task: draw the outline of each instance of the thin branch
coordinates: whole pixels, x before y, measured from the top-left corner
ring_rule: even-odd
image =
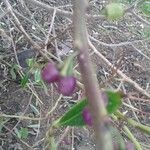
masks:
[[[35,50],[39,51],[40,54],[44,57],[51,62],[52,60],[47,56],[48,55],[44,53],[41,48],[40,45],[39,45],[35,42],[34,42],[27,32],[25,30],[21,24],[19,20],[16,16],[14,12],[13,11],[12,7],[8,1],[9,0],[3,0],[5,4],[7,7],[7,8],[10,12],[13,17],[16,24],[18,28],[22,33],[28,41],[34,48]],[[58,58],[54,56],[52,55],[54,54],[49,53],[49,55],[56,59],[57,61],[58,59]]]
[[[66,136],[70,130],[70,127],[67,127],[60,138],[56,145],[59,146],[59,145],[63,140]]]
[[[12,7],[8,1],[9,0],[3,0],[5,4],[7,7],[7,8],[10,12],[14,19],[17,26],[22,32],[30,43],[35,47],[38,47],[39,49],[39,47],[31,38],[24,29],[20,22],[14,13]]]
[[[46,117],[42,118],[34,118],[26,116],[23,116],[19,115],[21,116],[16,115],[12,115],[0,114],[0,117],[9,118],[14,118],[22,120],[32,120],[37,121],[46,119]]]
[[[134,144],[137,150],[142,150],[141,145],[140,144],[131,132],[128,127],[124,125],[123,128],[124,131],[126,135]]]
[[[96,42],[101,45],[108,47],[118,47],[128,45],[132,45],[136,43],[150,40],[150,38],[145,39],[141,40],[136,40],[132,41],[122,42],[115,44],[110,43],[110,44],[100,41],[91,36],[90,35],[90,39],[94,41],[95,42]]]
[[[150,26],[150,22],[149,22],[145,20],[140,16],[135,13],[135,11],[131,11],[131,14],[139,20],[144,24],[148,25],[149,26]]]
[[[11,30],[10,23],[9,26],[9,31],[11,39],[11,41],[13,49],[15,56],[16,61],[20,68],[20,63],[18,59],[16,48],[16,45],[13,39],[13,36]]]
[[[47,51],[47,48],[50,35],[52,31],[52,27],[53,28],[56,15],[56,9],[54,9],[54,10],[51,22],[48,33],[46,37],[45,44],[45,46],[44,50]]]
[[[56,107],[57,109],[58,104],[60,101],[62,97],[62,95],[60,95],[55,104],[52,108],[47,114],[46,116],[48,116],[52,114],[53,112],[54,110],[55,112]]]
[[[119,111],[118,112],[117,110],[116,115],[119,119],[121,119],[125,121],[130,125],[140,130],[149,135],[150,135],[150,127],[142,124],[138,122],[137,122],[134,120],[130,118],[128,118],[125,116]]]
[[[38,30],[39,30],[44,34],[42,35],[46,36],[44,29],[41,28],[39,24],[38,24],[32,19],[31,21],[31,18],[27,18],[27,17],[20,13],[16,10],[13,10],[13,12],[28,22],[34,26],[38,28]]]
[[[74,3],[74,13],[73,18],[74,30],[74,45],[75,49],[79,52],[78,59],[82,77],[85,89],[86,95],[88,97],[88,101],[93,120],[93,124],[95,132],[96,140],[96,144],[97,150],[101,149],[102,150],[112,150],[113,148],[111,140],[111,137],[109,132],[105,127],[106,110],[104,105],[102,96],[100,93],[98,84],[93,68],[90,58],[90,55],[88,51],[88,43],[86,23],[85,19],[86,17],[85,12],[86,14],[86,9],[88,5],[88,1],[86,0],[75,0]]]
[[[129,83],[136,89],[141,93],[144,95],[145,95],[149,98],[150,98],[150,94],[146,92],[143,88],[139,87],[141,86],[139,85],[134,81],[123,73],[123,72],[119,70],[115,67],[113,66],[115,65],[113,65],[99,52],[91,42],[90,39],[88,43],[90,47],[95,53],[95,55],[96,53],[98,57],[99,56],[108,66],[117,70],[117,74],[121,76],[122,77],[124,81]]]
[[[36,0],[25,0],[28,1],[30,3],[31,3],[39,7],[43,7],[42,8],[47,10],[47,11],[51,13],[55,10],[53,9],[56,9],[56,13],[59,15],[67,17],[72,17],[73,13],[68,11],[62,10],[58,8],[54,7],[52,7],[42,2],[40,2]],[[103,15],[86,15],[87,18],[90,19],[92,18],[97,19],[103,19],[106,17]]]
[[[41,8],[41,7],[47,10],[47,11],[51,13],[55,10],[53,9],[56,9],[56,13],[59,15],[62,15],[68,17],[72,16],[72,12],[62,10],[55,7],[52,7],[42,2],[35,0],[25,0],[28,1],[30,3],[32,3],[35,7],[35,5]]]
[[[7,10],[2,14],[0,16],[0,20],[7,15],[10,11],[11,10]]]

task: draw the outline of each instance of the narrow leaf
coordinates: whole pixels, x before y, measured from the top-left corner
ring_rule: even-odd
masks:
[[[25,87],[28,82],[29,76],[30,75],[26,74],[21,78],[21,86],[24,87]]]
[[[39,111],[34,105],[30,104],[30,106],[33,112],[37,115],[41,114],[40,113]]]
[[[141,8],[143,13],[147,15],[150,15],[150,1],[145,1],[142,5],[142,7]]]
[[[146,25],[143,29],[143,34],[145,38],[149,38],[150,36],[150,27],[146,27]]]
[[[73,73],[73,67],[75,54],[74,54],[70,56],[68,56],[68,57],[64,64],[64,65],[61,71],[61,75],[66,76],[71,76]]]
[[[109,90],[107,91],[106,91],[108,98],[108,103],[106,108],[108,113],[110,114],[114,112],[120,107],[122,103],[121,99],[122,97],[122,93],[120,92],[116,92]]]
[[[17,64],[16,64],[12,65],[12,66],[10,70],[10,73],[13,80],[16,80],[16,74],[19,68]]]
[[[47,87],[43,81],[42,79],[40,83],[39,82],[40,85],[43,89],[46,94],[49,95],[48,92],[48,91]]]
[[[86,105],[87,105],[87,101],[85,97],[84,99],[80,100],[80,102],[79,102],[72,107],[69,111],[64,114],[64,116],[63,116],[59,119],[55,121],[57,122],[54,122],[54,126],[68,126],[66,125],[73,126],[81,126],[85,125],[85,124],[82,117],[82,112]]]
[[[18,138],[25,139],[28,137],[28,129],[26,128],[21,128],[17,133]]]
[[[34,79],[36,83],[39,83],[41,80],[41,73],[40,69],[36,69],[34,73]]]
[[[83,110],[87,105],[88,103],[87,98],[83,98],[81,101],[76,104],[67,112],[59,119],[54,122],[54,126],[81,126],[85,125],[85,123],[83,119],[82,112],[83,114]],[[121,106],[122,102],[121,103],[122,93],[118,92],[116,92],[108,90],[109,91],[106,91],[108,98],[108,103],[106,107],[108,114],[110,114],[116,111]]]
[[[36,61],[32,58],[28,59],[26,59],[26,62],[29,68],[32,68],[35,62]]]

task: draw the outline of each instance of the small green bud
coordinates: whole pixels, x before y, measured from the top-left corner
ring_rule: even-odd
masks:
[[[109,20],[114,20],[112,21],[120,19],[123,15],[124,13],[124,8],[122,4],[120,3],[111,3],[107,5],[106,8],[106,15]]]

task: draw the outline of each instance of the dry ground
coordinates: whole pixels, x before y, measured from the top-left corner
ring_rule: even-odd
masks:
[[[37,58],[37,62],[45,62],[46,58],[51,59],[57,63],[63,61],[69,54],[73,52],[72,37],[72,18],[71,20],[72,6],[70,0],[41,0],[44,4],[40,4],[35,0],[8,0],[4,1],[0,0],[0,113],[4,115],[0,117],[0,149],[5,150],[26,150],[30,149],[41,150],[48,149],[45,138],[48,130],[52,122],[66,111],[73,104],[77,101],[81,95],[81,90],[77,88],[75,94],[71,97],[60,97],[53,85],[48,86],[48,93],[34,83],[32,76],[27,88],[20,87],[20,77],[18,74],[16,80],[13,80],[10,72],[12,64],[19,64],[21,73],[26,73],[26,58]],[[146,17],[133,7],[124,15],[123,19],[117,22],[110,22],[104,17],[99,14],[105,5],[105,1],[100,3],[98,0],[91,0],[88,12],[91,16],[88,16],[87,26],[92,44],[93,44],[90,48],[91,56],[96,72],[100,87],[116,89],[120,89],[131,97],[124,100],[124,104],[121,110],[129,117],[150,127],[150,85],[150,37],[145,37],[144,28],[150,26],[150,17]],[[94,150],[93,134],[91,134],[90,129],[72,128],[63,128],[55,131],[54,136],[59,145],[59,150],[69,150],[74,149],[79,150],[84,149]],[[150,135],[146,135],[136,129],[129,126],[131,130],[143,147],[143,150],[150,149]],[[28,128],[29,132],[28,138],[24,139],[17,138],[16,132],[22,127]],[[122,123],[113,122],[118,126],[122,126]],[[118,72],[110,66],[117,66]],[[120,132],[127,138],[120,127]],[[44,118],[48,113],[51,112],[49,116]],[[127,7],[131,7],[128,3]],[[27,116],[31,118],[23,117]],[[37,118],[43,118],[42,120]],[[94,45],[95,49],[92,47]]]

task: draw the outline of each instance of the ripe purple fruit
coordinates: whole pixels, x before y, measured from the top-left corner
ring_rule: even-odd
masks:
[[[47,63],[45,67],[42,69],[41,73],[42,79],[48,83],[52,83],[58,81],[59,77],[60,77],[59,72],[54,64],[50,63]]]
[[[93,122],[92,124],[92,118],[88,108],[87,107],[85,108],[84,109],[82,113],[83,119],[86,124],[90,126],[92,126]]]
[[[72,95],[75,89],[76,85],[76,81],[75,77],[71,76],[66,76],[64,77],[65,76],[61,77],[60,78],[57,84],[58,84],[58,89],[59,93],[60,93],[65,96],[69,96]]]
[[[92,122],[92,117],[90,112],[88,108],[87,107],[85,108],[84,109],[82,113],[83,119],[86,124],[90,126],[92,126],[93,122],[92,124],[93,120]],[[105,107],[106,107],[108,103],[108,99],[107,95],[105,91],[101,91],[101,95],[103,99],[102,99],[104,103]],[[108,118],[106,118],[105,123],[109,123],[110,121],[110,119]]]

